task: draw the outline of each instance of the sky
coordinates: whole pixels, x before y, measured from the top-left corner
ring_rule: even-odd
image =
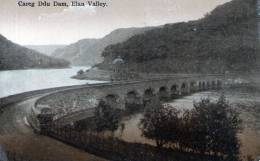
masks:
[[[219,5],[227,2],[231,0],[103,0],[100,2],[106,2],[108,7],[95,7],[91,6],[79,7],[72,6],[64,7],[53,6],[47,7],[26,7],[18,6],[19,0],[0,0],[0,34],[1,34],[13,42],[23,45],[37,45],[60,44],[69,44],[85,38],[100,38],[106,35],[110,32],[118,28],[154,26],[162,25],[164,24],[199,19]],[[69,4],[74,0],[55,0],[59,2],[66,2]],[[37,3],[38,0],[23,0],[23,2],[33,2]],[[47,0],[45,1],[53,3],[54,0]],[[80,1],[85,2],[88,0],[77,0]]]

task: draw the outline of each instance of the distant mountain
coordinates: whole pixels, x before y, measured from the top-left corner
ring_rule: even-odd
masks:
[[[90,48],[99,40],[95,39],[84,39],[69,45],[62,48],[56,49],[52,54],[52,56],[59,58],[61,58],[71,62],[74,65],[83,65],[77,63],[78,61],[78,57],[82,58],[83,57],[85,56],[88,57],[87,62],[86,62],[82,64],[87,65],[93,63],[93,61],[95,62],[97,58],[94,53],[93,55],[92,55],[88,53],[89,48]]]
[[[60,49],[55,50],[53,54],[52,55],[58,58],[62,58],[67,60],[71,62],[74,65],[93,65],[97,63],[99,63],[103,61],[103,57],[102,59],[101,54],[103,52],[104,48],[110,45],[123,42],[124,41],[135,35],[144,33],[144,32],[149,30],[153,28],[154,27],[149,27],[145,28],[126,28],[118,29],[112,32],[106,36],[100,39],[87,39],[81,40],[75,43]]]
[[[120,56],[124,60],[124,64],[120,65],[120,69],[127,69],[132,71],[151,72],[155,72],[196,73],[223,73],[228,71],[233,72],[249,72],[255,69],[257,65],[259,46],[257,39],[258,35],[257,31],[256,6],[256,0],[234,0],[223,5],[219,6],[210,13],[200,20],[184,23],[168,24],[161,28],[148,31],[143,34],[134,36],[128,40],[122,43],[113,45],[107,47],[102,54],[105,58],[103,62],[97,66],[104,69],[107,69],[112,66],[113,60]]]
[[[56,49],[65,47],[67,45],[27,45],[24,47],[30,48],[28,49],[32,49],[41,53],[45,55],[46,55],[50,56]]]
[[[44,55],[36,51],[23,47],[8,40],[4,37],[5,36],[0,35],[0,70],[22,69],[35,68],[55,68],[68,67],[70,63],[66,61],[61,59],[53,58]]]

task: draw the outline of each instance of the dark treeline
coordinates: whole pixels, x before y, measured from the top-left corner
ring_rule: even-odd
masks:
[[[200,154],[207,154],[221,157],[223,160],[234,161],[239,160],[239,155],[240,145],[237,136],[238,133],[241,128],[241,121],[237,112],[227,102],[223,96],[217,102],[213,102],[208,99],[203,99],[198,103],[194,103],[194,107],[192,110],[180,111],[170,106],[163,106],[159,101],[155,101],[146,107],[146,111],[144,113],[144,118],[140,122],[140,128],[142,131],[144,137],[154,140],[158,148],[165,147],[177,150],[182,151]]]

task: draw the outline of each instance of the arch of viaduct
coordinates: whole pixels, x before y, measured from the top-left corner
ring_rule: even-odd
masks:
[[[183,78],[167,79],[151,80],[139,82],[125,83],[127,84],[116,86],[118,85],[106,87],[103,91],[98,100],[102,100],[115,107],[124,109],[126,103],[137,103],[141,104],[151,100],[152,97],[157,96],[162,100],[170,98],[174,98],[185,95],[195,92],[221,88],[222,84],[222,79],[219,77],[212,76],[214,77],[202,78]]]
[[[144,104],[152,99],[152,97],[157,96],[161,99],[173,98],[195,92],[221,88],[223,84],[224,76],[222,75],[194,75],[192,76],[184,76],[164,78],[158,79],[137,81],[121,82],[114,82],[99,84],[91,85],[84,87],[73,89],[66,90],[48,95],[41,98],[35,103],[35,108],[40,112],[43,108],[41,107],[48,107],[52,110],[58,109],[60,110],[63,108],[72,109],[76,109],[73,111],[59,112],[58,110],[54,112],[57,120],[62,119],[66,119],[71,122],[81,120],[88,117],[92,116],[94,107],[96,107],[101,100],[105,101],[113,107],[116,108],[124,109],[126,104],[133,104],[131,103],[140,104]]]

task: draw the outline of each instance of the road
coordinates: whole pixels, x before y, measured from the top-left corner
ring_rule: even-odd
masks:
[[[27,122],[26,119],[34,103],[39,97],[44,96],[42,95],[37,95],[28,99],[18,102],[12,105],[8,105],[3,112],[0,117],[0,144],[3,145],[6,150],[15,153],[22,154],[27,158],[37,160],[65,161],[101,161],[106,160],[101,158],[85,152],[85,151],[80,150],[45,136],[42,136],[34,133],[32,129]]]

